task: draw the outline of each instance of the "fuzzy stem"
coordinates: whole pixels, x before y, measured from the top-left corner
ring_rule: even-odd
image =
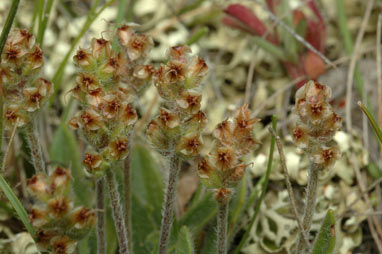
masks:
[[[113,215],[114,222],[117,234],[119,245],[119,254],[129,254],[128,247],[127,231],[126,229],[122,206],[120,202],[120,198],[119,193],[117,188],[118,184],[111,169],[106,170],[106,180],[109,192],[109,194]]]
[[[303,239],[302,235],[304,234],[308,237],[315,209],[316,198],[318,182],[318,174],[321,167],[317,164],[311,162],[308,172],[308,182],[307,187],[306,200],[304,210],[303,221],[302,221],[305,232],[301,232],[296,246],[296,254],[301,254],[305,253],[307,247]]]
[[[217,225],[217,253],[220,254],[226,254],[227,252],[227,231],[228,211],[228,206],[229,202],[218,202],[219,208],[218,212]]]
[[[172,223],[173,222],[174,204],[176,197],[176,191],[179,171],[180,169],[180,160],[178,156],[174,153],[170,156],[169,167],[169,175],[166,192],[165,196],[165,200],[162,218],[160,237],[159,245],[159,249],[158,254],[166,254],[167,247],[169,240]]]
[[[37,173],[38,172],[46,172],[45,167],[45,165],[43,157],[41,150],[41,146],[38,138],[35,131],[35,127],[32,119],[32,122],[28,123],[25,127],[27,139],[31,152],[31,156],[32,162]]]
[[[125,212],[125,220],[127,232],[128,244],[128,248],[130,253],[132,253],[132,231],[131,210],[131,170],[130,166],[131,162],[131,143],[129,140],[128,145],[129,152],[124,162],[124,190],[125,200],[124,204]]]
[[[104,196],[104,181],[103,179],[99,179],[96,183],[96,204],[97,212],[96,210],[97,216],[97,254],[106,254],[106,250],[105,231],[105,217]]]

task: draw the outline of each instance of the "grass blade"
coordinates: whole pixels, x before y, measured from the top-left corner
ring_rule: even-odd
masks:
[[[20,0],[13,0],[11,7],[3,28],[2,31],[0,38],[0,57],[1,59],[1,54],[5,45],[7,38],[11,28],[17,11],[19,4]]]
[[[28,216],[20,201],[7,183],[5,179],[0,174],[0,187],[3,192],[8,199],[18,215],[20,219],[26,228],[33,238],[35,238],[35,232],[32,226],[29,221]]]
[[[48,0],[41,10],[41,13],[39,19],[39,23],[37,37],[37,42],[42,48],[44,36],[49,18],[50,14],[54,1],[55,0]]]
[[[359,100],[358,104],[364,113],[367,117],[378,139],[381,145],[382,145],[382,132],[373,116],[371,113],[364,104],[360,101]]]
[[[256,205],[254,214],[253,215],[248,225],[248,227],[238,246],[235,250],[234,254],[239,254],[241,249],[244,245],[249,237],[249,233],[252,227],[259,212],[267,187],[269,181],[269,177],[272,167],[273,156],[275,145],[275,138],[272,136],[269,155],[268,161],[267,168],[264,181],[262,188],[261,194]],[[276,130],[277,119],[275,115],[272,118],[272,128]]]
[[[253,40],[255,44],[279,59],[285,61],[286,59],[285,53],[284,52],[281,48],[277,46],[258,36],[255,36],[254,35]]]
[[[205,35],[209,32],[209,30],[207,26],[205,26],[201,28],[194,33],[191,38],[188,39],[186,43],[188,46],[192,46],[191,45],[197,42]]]

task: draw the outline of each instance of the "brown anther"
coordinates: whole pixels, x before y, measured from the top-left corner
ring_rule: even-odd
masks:
[[[9,110],[6,111],[5,116],[6,119],[11,122],[15,121],[17,119],[17,115],[15,111],[9,109]]]
[[[220,188],[215,191],[215,198],[217,201],[218,202],[224,204],[228,203],[229,200],[232,192],[230,189],[224,188]]]
[[[61,167],[56,167],[53,173],[54,175],[59,176],[68,175],[69,172],[65,169]]]
[[[242,120],[238,121],[238,123],[237,123],[240,128],[244,129],[248,127],[248,120],[244,119],[240,119]]]
[[[316,115],[322,114],[320,113],[323,111],[323,107],[321,103],[314,103],[316,104],[312,104],[311,107],[311,112]]]
[[[97,157],[91,154],[87,153],[86,153],[84,158],[83,163],[88,165],[89,167],[93,167],[93,165],[97,158],[95,158]]]
[[[159,115],[160,120],[164,123],[168,123],[166,122],[170,121],[171,117],[169,113],[166,111],[161,111],[160,116]]]
[[[200,97],[191,95],[188,95],[186,99],[187,101],[187,102],[191,108],[197,106],[199,103]]]
[[[101,88],[98,88],[94,89],[88,92],[89,95],[92,96],[96,97],[97,96],[101,94],[102,89]]]
[[[81,49],[79,50],[78,50],[76,55],[74,56],[76,60],[80,61],[84,60],[88,58],[88,55],[86,51],[82,49]]]
[[[316,81],[314,81],[314,82],[316,89],[323,90],[325,90],[325,86],[320,83]]]
[[[322,156],[325,162],[326,163],[330,162],[334,156],[334,152],[331,149],[327,149],[322,151]]]
[[[36,62],[37,62],[41,61],[43,57],[43,53],[41,49],[38,47],[36,47],[34,51],[33,53],[32,51],[31,57],[32,55],[32,60]]]
[[[171,81],[175,81],[183,79],[184,75],[184,71],[185,71],[183,66],[179,63],[170,62],[169,65],[168,75],[169,75]]]
[[[107,44],[108,42],[108,41],[102,38],[98,38],[100,39],[96,39],[96,41],[99,45],[103,46]]]
[[[203,177],[204,176],[208,176],[213,169],[209,164],[207,160],[203,158],[199,163],[198,166],[198,171],[199,175]]]
[[[60,216],[60,217],[66,214],[69,210],[71,206],[70,205],[70,201],[64,197],[65,198],[57,198],[53,199],[48,202],[49,208],[55,215],[56,216]]]
[[[18,55],[19,55],[19,50],[15,48],[11,48],[5,51],[5,59],[12,61],[16,60]]]
[[[298,127],[297,126],[293,132],[293,137],[297,140],[299,140],[302,136],[303,138],[304,132],[301,128]]]
[[[108,63],[111,67],[117,68],[119,65],[119,64],[116,58],[109,58]]]
[[[233,151],[229,149],[225,148],[222,148],[217,151],[217,155],[216,160],[217,160],[217,164],[219,164],[222,169],[223,170],[227,169],[231,167],[234,159],[233,155]]]
[[[29,32],[29,31],[25,29],[20,29],[20,32],[21,36],[25,38],[27,42],[28,41],[34,36],[30,33]]]
[[[56,254],[66,254],[66,244],[62,242],[57,242],[59,243],[55,243],[53,247],[55,251]]]
[[[134,36],[132,41],[131,42],[131,47],[137,50],[141,50],[143,47],[145,43],[144,38],[143,38],[140,36]]]
[[[119,152],[122,152],[127,150],[127,146],[126,142],[122,141],[117,141],[116,143],[116,147]]]
[[[41,94],[37,91],[37,92],[30,95],[30,101],[34,103],[38,103],[40,102],[42,98]]]

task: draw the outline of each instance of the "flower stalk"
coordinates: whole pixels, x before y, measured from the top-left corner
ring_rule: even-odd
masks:
[[[219,202],[218,204],[218,208],[217,229],[218,240],[217,245],[217,253],[220,254],[226,254],[227,252],[227,230],[228,216],[228,212],[229,202]]]
[[[118,190],[117,188],[118,184],[113,173],[112,169],[106,170],[106,181],[109,193],[110,200],[112,209],[114,223],[116,228],[118,241],[119,245],[119,254],[129,254],[128,246],[127,231],[123,214],[122,204],[121,204]]]
[[[169,157],[169,175],[166,190],[163,210],[160,235],[159,245],[159,249],[158,253],[163,254],[167,253],[167,247],[169,240],[169,238],[173,221],[174,208],[174,204],[176,199],[176,192],[179,172],[180,170],[180,158],[174,154]]]
[[[125,220],[127,232],[128,244],[129,253],[132,253],[132,243],[133,245],[132,238],[132,228],[131,207],[131,199],[132,195],[131,190],[131,153],[129,153],[126,157],[123,163],[124,167],[123,166],[124,182],[124,196],[125,194],[124,204]],[[127,144],[128,150],[131,151],[131,140],[129,137],[129,141]],[[130,133],[130,137],[132,136]]]
[[[35,131],[34,124],[33,122],[26,124],[25,129],[26,134],[28,143],[31,151],[31,156],[32,162],[37,173],[38,172],[46,172],[45,167],[45,165],[41,149],[41,146],[37,135]]]
[[[105,226],[105,217],[104,196],[104,179],[101,178],[96,181],[96,202],[97,230],[97,254],[106,254],[106,247]]]

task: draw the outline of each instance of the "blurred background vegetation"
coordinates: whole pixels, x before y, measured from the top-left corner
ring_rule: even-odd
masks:
[[[248,103],[261,124],[257,125],[256,136],[262,143],[245,159],[249,163],[253,163],[236,191],[230,207],[229,238],[232,254],[248,229],[248,241],[241,249],[241,253],[288,253],[298,234],[297,225],[291,212],[278,155],[274,155],[268,186],[264,185],[269,153],[270,137],[266,127],[271,124],[272,115],[278,115],[278,132],[282,135],[290,175],[300,208],[302,204],[308,160],[293,144],[290,134],[291,124],[290,111],[294,103],[295,90],[305,81],[313,77],[333,89],[332,105],[342,118],[346,118],[345,107],[351,108],[352,125],[337,134],[335,138],[341,148],[342,156],[333,169],[321,175],[317,210],[311,230],[317,231],[328,208],[334,209],[336,217],[336,253],[378,253],[376,241],[382,241],[382,162],[379,144],[356,102],[362,99],[378,121],[382,121],[382,90],[379,85],[377,50],[381,41],[377,41],[378,17],[382,10],[382,0],[269,0],[265,1],[179,0],[22,0],[13,26],[32,30],[44,52],[45,62],[44,75],[54,83],[55,91],[50,103],[43,110],[39,119],[39,133],[44,156],[48,164],[57,164],[71,168],[74,179],[73,195],[76,202],[90,206],[94,204],[93,181],[84,174],[82,163],[85,142],[67,127],[67,121],[78,109],[69,92],[75,85],[75,68],[71,58],[78,47],[87,47],[92,37],[103,37],[110,39],[117,24],[132,22],[139,24],[138,31],[147,33],[153,37],[155,45],[151,53],[151,60],[154,64],[163,61],[167,47],[189,43],[193,52],[206,60],[210,71],[204,82],[202,108],[210,120],[204,138],[208,145],[213,127],[228,116],[241,104]],[[151,151],[143,134],[147,123],[156,112],[160,103],[154,87],[149,87],[141,95],[137,109],[141,120],[137,123],[132,159],[134,254],[154,253],[159,233],[166,168],[162,158]],[[199,184],[195,162],[183,162],[178,189],[178,197],[170,250],[175,254],[185,241],[193,241],[196,253],[215,253],[215,217],[217,208],[211,194]],[[24,136],[20,131],[12,143],[4,176],[26,209],[30,208],[32,200],[26,189],[26,180],[34,174]],[[0,192],[0,253],[38,253],[32,240],[5,197]],[[108,210],[107,231],[108,254],[116,253],[117,244],[110,212]],[[353,95],[349,101],[346,96],[349,68],[355,48],[357,55],[354,76]],[[95,253],[95,234],[93,233],[78,245],[79,254]],[[0,4],[0,26],[3,27],[12,0],[2,0]],[[307,49],[306,44],[296,41],[296,34],[312,45],[328,59],[323,59]],[[362,28],[362,21],[369,4],[373,6],[368,21]],[[370,233],[370,216],[375,216],[378,223],[374,223],[377,236]],[[356,44],[357,33],[365,28],[363,38]],[[6,131],[3,152],[11,133]],[[248,224],[256,213],[253,227],[249,229]],[[295,34],[288,33],[282,25],[293,29]],[[272,18],[272,14],[282,21],[281,25]]]

